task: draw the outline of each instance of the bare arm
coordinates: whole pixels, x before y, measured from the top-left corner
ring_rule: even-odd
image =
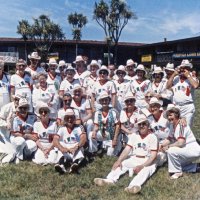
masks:
[[[166,84],[166,89],[170,89],[173,85],[173,83],[174,77],[178,75],[179,73],[176,69],[174,72],[168,80]]]

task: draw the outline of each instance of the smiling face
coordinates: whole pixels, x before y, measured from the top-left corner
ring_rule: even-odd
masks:
[[[143,79],[144,78],[145,72],[142,70],[137,70],[136,73],[138,77],[138,79]]]
[[[49,114],[50,112],[48,108],[40,108],[39,111],[40,117],[42,121],[48,120],[49,118]]]
[[[74,126],[75,120],[75,115],[65,115],[64,120],[67,127],[72,128]]]
[[[102,108],[108,108],[109,107],[110,99],[109,97],[106,97],[99,100],[99,101],[102,106]]]
[[[81,88],[76,88],[78,89],[75,89],[73,93],[74,95],[74,100],[78,100],[82,98],[83,92]]]
[[[47,84],[46,79],[47,81],[47,77],[44,75],[40,75],[38,78],[39,83],[41,87],[45,87]]]
[[[108,78],[108,74],[107,70],[102,70],[99,72],[99,76],[100,80],[107,80]]]
[[[148,121],[144,121],[140,123],[138,123],[138,129],[140,133],[140,135],[144,135],[148,134],[149,126],[149,122]]]
[[[29,106],[28,105],[24,106],[26,105],[19,107],[19,114],[23,117],[25,118],[27,115],[28,114]]]
[[[70,82],[72,82],[74,78],[75,72],[73,69],[69,69],[71,70],[67,70],[66,73],[66,79]]]
[[[176,125],[180,118],[180,111],[177,109],[173,109],[168,111],[167,111],[166,115],[169,122],[175,125]]]
[[[133,65],[129,65],[131,66],[127,66],[126,69],[129,76],[133,76],[135,74],[134,69],[135,66]]]
[[[134,98],[130,98],[130,99],[125,100],[125,104],[128,109],[133,108],[134,108],[135,104],[135,99]]]
[[[126,74],[126,72],[121,70],[118,70],[117,73],[117,75],[120,81],[124,80],[124,78]]]
[[[154,76],[155,82],[159,83],[160,82],[161,82],[163,75],[162,77],[162,73],[155,73]]]
[[[96,75],[98,69],[98,66],[96,65],[91,65],[90,67],[90,71],[93,76],[97,76]]]
[[[38,64],[38,60],[36,59],[32,59],[34,58],[30,59],[31,65],[33,68],[36,68]]]

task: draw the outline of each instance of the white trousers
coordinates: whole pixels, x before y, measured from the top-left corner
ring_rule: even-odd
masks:
[[[20,136],[16,136],[18,137],[11,136],[10,141],[11,139],[11,142],[15,149],[16,153],[16,157],[20,159],[21,160],[23,160],[23,152],[26,156],[30,156],[33,152],[37,150],[37,146],[35,142],[31,140],[26,140],[22,137]]]
[[[114,148],[112,146],[112,140],[105,140],[105,138],[103,138],[101,132],[99,131],[97,131],[96,139],[93,139],[92,136],[93,132],[90,132],[88,136],[89,146],[89,152],[93,153],[98,151],[98,141],[101,142],[103,142],[103,148],[107,150],[107,154],[108,156],[112,156],[114,151]]]
[[[86,129],[87,137],[89,134],[93,129],[94,123],[93,125],[93,120],[92,119],[88,119],[90,120],[86,120],[88,121],[84,123],[84,125]]]
[[[45,157],[45,156],[42,150],[38,148],[33,159],[32,160],[34,163],[42,165],[45,164],[55,164],[59,161],[58,158],[58,151],[57,149],[53,149],[49,152],[48,157]]]
[[[124,174],[128,171],[129,171],[129,176],[132,176],[133,171],[136,166],[141,165],[146,162],[145,161],[149,158],[138,158],[134,156],[131,157],[127,159],[122,162],[122,166],[117,168],[116,169],[111,171],[106,178],[112,181],[116,182],[120,177],[120,176]],[[144,167],[133,179],[130,183],[128,187],[139,186],[141,186],[149,177],[153,175],[153,174],[156,170],[156,164],[153,164],[147,167]]]
[[[171,147],[167,150],[168,162],[168,169],[169,173],[186,172],[196,172],[196,164],[191,162],[193,161],[199,158],[200,158],[200,147],[197,142],[193,142],[189,144],[182,148],[176,147]]]

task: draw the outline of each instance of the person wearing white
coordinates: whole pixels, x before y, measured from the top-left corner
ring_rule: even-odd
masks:
[[[0,108],[4,105],[10,102],[11,98],[10,100],[10,75],[8,73],[4,72],[4,62],[2,61],[0,61]]]
[[[136,107],[137,107],[141,109],[145,107],[146,107],[145,96],[145,95],[150,89],[151,84],[150,80],[146,79],[145,74],[146,76],[146,72],[147,73],[143,65],[141,64],[139,64],[136,69],[136,72],[137,78],[131,82],[130,90],[134,95],[135,93],[136,101]]]
[[[57,112],[59,101],[59,99],[58,94],[54,85],[49,85],[47,82],[47,74],[45,73],[39,73],[38,76],[38,86],[33,89],[32,98],[33,106],[35,110],[38,102],[39,101],[49,104],[48,105],[49,107],[51,112],[50,113],[50,117],[56,119],[57,117]]]
[[[107,155],[111,156],[114,155],[114,148],[116,148],[119,131],[120,126],[119,123],[119,119],[118,112],[114,109],[110,107],[109,106],[111,99],[107,92],[103,91],[100,95],[98,100],[100,104],[102,107],[101,109],[95,112],[94,119],[94,126],[93,131],[89,133],[89,138],[88,136],[89,144],[89,152],[93,153],[98,151],[98,150],[103,148],[107,151]]]
[[[178,68],[179,69],[175,70],[171,77],[169,79],[166,88],[168,89],[172,88],[171,89],[173,92],[173,104],[177,105],[181,112],[181,117],[187,118],[186,119],[187,123],[190,127],[192,124],[195,111],[194,101],[194,91],[199,85],[199,81],[198,79],[191,76],[191,70],[193,66],[188,60],[183,60],[181,64]]]
[[[25,154],[25,158],[31,156],[33,152],[35,152],[37,150],[37,146],[35,142],[37,140],[37,136],[32,133],[33,131],[33,125],[36,119],[35,115],[29,114],[28,115],[29,104],[27,100],[23,98],[22,97],[19,101],[19,106],[18,104],[17,112],[16,116],[13,121],[13,126],[10,139],[16,151],[16,156],[17,160],[23,160]]]
[[[49,118],[50,114],[50,110],[48,105],[46,103],[42,102],[38,102],[37,106],[36,107],[36,112],[39,117],[39,120],[34,123],[33,128],[33,133],[37,135],[38,139],[36,143],[38,147],[37,151],[36,151],[33,159],[31,160],[35,163],[44,165],[49,164],[55,164],[58,162],[57,157],[57,149],[54,149],[53,140],[54,135],[57,133],[57,126],[55,120],[53,120]]]
[[[71,66],[70,66],[66,69],[65,74],[66,72],[66,77],[61,83],[59,90],[59,96],[62,100],[64,94],[67,93],[71,93],[72,95],[73,89],[75,84],[77,84],[81,85],[79,79],[75,79],[74,77],[76,72],[74,68]]]
[[[137,122],[139,133],[137,134],[132,134],[129,140],[127,145],[116,162],[114,164],[111,171],[107,176],[106,179],[98,178],[94,179],[95,184],[99,186],[106,185],[112,185],[116,183],[120,177],[122,175],[129,171],[129,176],[132,176],[133,173],[137,174],[133,179],[125,190],[126,192],[133,193],[138,193],[141,189],[141,185],[145,183],[145,182],[155,171],[156,166],[155,162],[157,154],[158,145],[158,141],[156,136],[150,132],[149,125],[150,125],[147,119],[144,115],[140,115]],[[133,150],[133,154],[129,154],[132,152]]]
[[[27,66],[26,62],[22,59],[19,59],[16,64],[16,73],[12,75],[10,81],[11,91],[11,95],[16,95],[18,94],[25,97],[28,101],[29,105],[29,112],[33,112],[32,101],[32,97],[33,81],[30,74],[29,73],[25,71],[26,66]]]
[[[197,163],[191,163],[194,161],[199,158],[200,158],[200,146],[197,142],[195,137],[189,125],[184,126],[179,123],[180,121],[180,111],[178,107],[174,107],[174,105],[169,105],[166,111],[165,115],[169,121],[170,123],[170,134],[168,138],[162,143],[161,150],[165,152],[167,152],[168,160],[168,170],[171,175],[171,179],[176,179],[182,176],[184,171],[185,172],[198,172],[199,170]]]
[[[125,77],[126,80],[131,81],[136,79],[135,69],[137,65],[136,64],[132,59],[128,59],[126,63],[126,69],[127,73]]]
[[[56,172],[57,171],[61,173],[65,173],[67,171],[64,167],[64,163],[62,163],[62,157],[64,157],[64,159],[70,167],[70,171],[68,172],[73,172],[77,170],[77,168],[83,159],[84,159],[83,148],[86,142],[86,136],[84,128],[80,125],[75,125],[75,114],[73,110],[69,108],[69,109],[66,110],[64,118],[64,122],[65,122],[64,126],[60,127],[57,133],[54,137],[53,141],[54,145],[58,148],[58,159],[60,159],[59,164],[55,165]]]
[[[63,81],[65,77],[65,71],[67,67],[67,65],[64,60],[60,60],[58,66],[58,68],[57,69],[62,79]]]
[[[97,110],[101,107],[98,103],[97,101],[100,95],[103,91],[107,92],[108,94],[111,98],[111,104],[113,108],[115,108],[116,100],[116,94],[117,92],[116,87],[113,81],[110,81],[108,78],[110,72],[109,71],[106,66],[102,65],[100,69],[97,72],[97,74],[99,78],[100,79],[96,81],[93,87],[91,102],[92,107],[93,111]]]
[[[122,65],[121,64],[115,72],[116,77],[117,75],[117,80],[114,80],[114,82],[116,86],[117,91],[116,98],[116,108],[118,111],[119,112],[125,107],[123,99],[126,94],[130,88],[130,81],[129,81],[125,79],[124,78],[126,74],[125,67]]]

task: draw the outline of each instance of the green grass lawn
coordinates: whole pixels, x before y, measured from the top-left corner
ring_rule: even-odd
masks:
[[[109,200],[114,199],[119,200],[138,199],[142,200],[151,199],[167,200],[182,199],[195,200],[200,199],[200,173],[196,174],[186,174],[181,178],[177,180],[170,180],[167,171],[167,165],[159,169],[148,182],[144,185],[140,194],[135,195],[131,195],[124,192],[124,188],[128,185],[131,180],[127,175],[121,178],[115,186],[96,187],[93,183],[93,179],[96,177],[105,177],[110,170],[113,163],[116,159],[105,156],[102,158],[98,158],[86,167],[82,168],[79,175],[75,175],[75,174],[59,176],[54,170],[54,166],[37,166],[30,162],[22,162],[18,165],[12,164],[0,169],[0,200],[5,199],[22,199],[26,200],[31,199],[49,199],[53,199],[74,200],[78,199],[83,200],[88,200],[92,199],[97,200]],[[200,139],[200,124],[199,120],[200,116],[200,90],[197,90],[195,99],[196,103],[196,113],[193,128],[195,135]]]

